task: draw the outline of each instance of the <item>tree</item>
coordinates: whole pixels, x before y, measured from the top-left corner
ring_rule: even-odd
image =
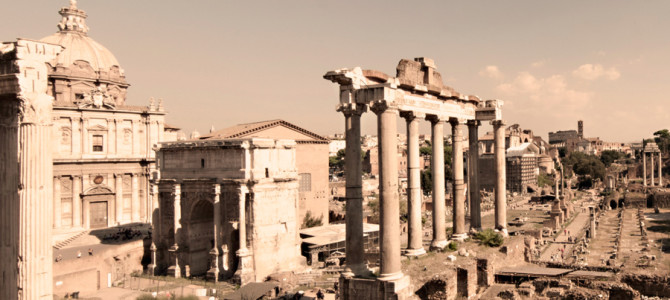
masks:
[[[445,186],[447,181],[453,180],[452,163],[452,146],[445,141],[444,146],[444,168]],[[426,196],[432,192],[432,176],[431,171],[429,168],[428,170],[422,171],[420,179],[423,192]],[[432,153],[432,147],[420,147],[420,154],[426,156],[430,156]]]
[[[667,153],[669,149],[670,145],[670,131],[667,130],[669,129],[664,129],[654,132],[654,140],[662,151]]]
[[[602,151],[600,159],[606,167],[608,167],[614,162],[619,159],[621,159],[625,157],[625,155],[621,152],[613,150],[606,150]]]
[[[301,228],[309,228],[314,227],[321,226],[323,225],[322,220],[322,216],[317,217],[312,215],[310,211],[307,211],[303,219],[303,223]]]
[[[606,169],[604,164],[597,156],[583,153],[581,152],[573,152],[564,159],[563,164],[565,166],[571,170],[576,174],[582,176],[589,176],[593,179],[599,179],[604,180]]]

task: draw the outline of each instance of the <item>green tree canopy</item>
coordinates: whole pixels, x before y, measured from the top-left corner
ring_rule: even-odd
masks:
[[[581,152],[572,152],[564,159],[563,164],[568,168],[572,169],[575,174],[583,176],[589,176],[593,179],[600,178],[598,179],[604,180],[606,169],[604,164],[597,156],[583,153]]]
[[[654,132],[654,140],[662,151],[667,153],[669,149],[670,145],[670,131],[667,130],[669,129],[664,129]]]
[[[625,158],[625,154],[621,152],[614,150],[606,150],[602,151],[600,159],[606,167],[608,167],[614,162],[619,159],[624,158]]]

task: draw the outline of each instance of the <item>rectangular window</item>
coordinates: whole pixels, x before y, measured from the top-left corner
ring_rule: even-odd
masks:
[[[300,173],[299,176],[299,192],[310,192],[311,190],[311,174],[309,173]]]
[[[93,135],[92,138],[92,148],[93,152],[102,152],[103,150],[103,135]]]

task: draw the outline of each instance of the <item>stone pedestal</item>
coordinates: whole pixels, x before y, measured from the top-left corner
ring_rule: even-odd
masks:
[[[211,281],[218,282],[219,274],[219,270],[218,266],[219,262],[219,253],[216,247],[209,252],[211,261],[211,265],[209,270],[207,272],[206,276],[208,281]]]
[[[405,300],[414,299],[413,290],[409,276],[401,276],[403,277],[390,281],[386,281],[371,279],[340,277],[339,282],[339,299],[344,300],[357,300],[361,299],[380,300],[392,299]]]
[[[251,282],[255,282],[255,277],[253,269],[253,264],[252,260],[253,258],[250,251],[246,250],[238,250],[236,254],[238,257],[238,267],[233,277],[233,280],[241,285],[244,285]]]
[[[149,275],[156,276],[157,274],[157,267],[158,269],[157,260],[157,248],[154,242],[153,241],[150,247],[151,255],[151,264],[148,265],[148,271],[147,271]]]
[[[167,274],[167,275],[171,277],[180,278],[181,276],[181,269],[179,265],[179,255],[178,251],[179,249],[178,245],[175,244],[168,250],[171,260],[174,264],[168,267]]]

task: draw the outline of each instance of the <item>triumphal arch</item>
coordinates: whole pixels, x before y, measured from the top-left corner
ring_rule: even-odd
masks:
[[[480,196],[477,177],[478,145],[478,127],[482,121],[490,121],[494,128],[495,142],[496,179],[495,192],[495,228],[506,235],[505,146],[505,125],[502,119],[502,101],[496,100],[481,101],[478,97],[462,94],[443,84],[441,74],[437,72],[434,61],[428,58],[416,58],[412,60],[402,59],[397,66],[397,75],[393,77],[376,70],[364,70],[360,68],[334,70],[326,73],[324,78],[340,85],[338,110],[345,116],[346,154],[346,267],[340,282],[341,299],[354,299],[363,296],[367,299],[403,298],[412,293],[409,283],[409,277],[402,274],[401,265],[397,148],[397,116],[404,118],[407,125],[408,165],[408,193],[409,227],[408,247],[404,251],[406,255],[420,255],[426,252],[422,244],[419,150],[419,122],[423,120],[430,122],[432,151],[431,170],[433,177],[433,233],[430,249],[443,249],[448,243],[446,234],[445,213],[444,146],[444,123],[449,122],[452,130],[454,191],[453,196],[453,234],[450,239],[462,240],[466,238],[465,217],[466,190],[464,181],[463,132],[467,125],[469,137],[469,166],[471,229],[481,230]],[[377,115],[377,129],[379,141],[380,249],[380,268],[377,280],[359,279],[370,275],[364,260],[362,210],[361,135],[360,118],[368,109]]]

